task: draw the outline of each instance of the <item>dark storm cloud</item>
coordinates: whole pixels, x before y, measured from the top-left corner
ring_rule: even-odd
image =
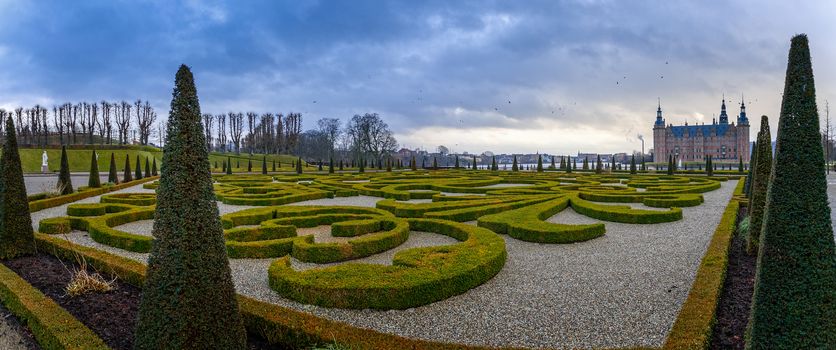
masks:
[[[193,66],[204,112],[242,111],[303,112],[308,126],[321,116],[347,118],[357,113],[378,112],[387,120],[404,144],[414,146],[460,142],[470,150],[566,152],[580,147],[592,151],[628,151],[636,146],[635,133],[649,134],[657,97],[661,97],[669,123],[710,121],[724,92],[729,96],[731,110],[742,92],[752,103],[749,114],[773,114],[777,111],[788,39],[797,32],[809,32],[815,64],[834,60],[834,50],[826,45],[835,28],[825,16],[834,11],[830,4],[785,5],[781,2],[601,1],[321,1],[286,2],[264,1],[160,1],[20,2],[0,0],[5,17],[0,27],[0,106],[82,100],[147,98],[165,115],[174,68],[182,62]],[[833,68],[816,65],[820,96],[832,95]],[[481,141],[442,140],[466,128],[490,134]],[[528,130],[532,136],[522,140],[502,138]],[[575,139],[580,132],[593,133],[590,137]]]

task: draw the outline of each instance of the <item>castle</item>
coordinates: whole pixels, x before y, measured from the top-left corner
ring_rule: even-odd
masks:
[[[719,121],[713,119],[711,125],[690,125],[686,122],[684,126],[666,125],[663,117],[660,102],[657,110],[657,114],[653,129],[654,151],[653,162],[667,162],[670,155],[677,162],[703,162],[707,156],[713,156],[713,161],[722,162],[737,162],[741,159],[748,164],[750,157],[749,124],[745,110],[745,104],[741,101],[740,112],[737,118],[737,125],[733,122],[729,123],[726,110],[725,99],[723,99]]]

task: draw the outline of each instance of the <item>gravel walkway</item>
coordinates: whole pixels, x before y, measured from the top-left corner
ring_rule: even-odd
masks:
[[[634,225],[607,222],[607,235],[594,240],[571,245],[547,245],[524,242],[504,236],[509,254],[505,267],[494,279],[464,294],[414,309],[386,311],[330,309],[301,304],[281,298],[267,286],[266,270],[272,259],[232,259],[231,266],[238,291],[248,296],[359,326],[415,338],[494,346],[553,347],[596,347],[657,346],[661,345],[687,295],[700,260],[736,183],[730,180],[718,190],[704,194],[705,203],[697,207],[683,209],[684,219],[676,222],[651,225]],[[357,205],[370,206],[380,198],[360,196],[308,201],[295,204]],[[450,238],[430,233],[414,233],[401,248],[452,243]],[[132,253],[94,243],[81,231],[67,235],[74,241],[142,261],[147,260],[147,254]],[[548,220],[566,223],[598,222],[567,209]],[[394,250],[360,260],[377,263],[390,263]],[[294,266],[304,270],[312,265],[294,261]]]

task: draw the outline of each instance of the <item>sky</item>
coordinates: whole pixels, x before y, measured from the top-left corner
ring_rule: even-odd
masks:
[[[825,101],[836,99],[836,59],[836,1],[556,1],[362,1],[128,1],[0,0],[0,108],[105,100],[149,100],[163,119],[168,113],[174,76],[179,64],[188,64],[194,73],[203,112],[302,112],[305,129],[314,128],[319,117],[340,118],[344,123],[355,114],[378,113],[389,125],[402,147],[433,150],[443,144],[455,152],[470,152],[571,154],[577,152],[629,152],[641,149],[640,134],[645,136],[645,149],[652,149],[652,127],[659,99],[668,124],[710,122],[718,113],[724,95],[733,121],[743,95],[751,125],[759,125],[759,115],[769,115],[775,136],[790,38],[802,32],[809,35],[819,106],[823,117]]]

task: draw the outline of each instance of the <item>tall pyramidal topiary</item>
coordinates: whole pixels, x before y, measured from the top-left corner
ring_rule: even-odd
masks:
[[[247,172],[252,172],[252,160],[248,158],[248,163],[247,170],[248,168]]]
[[[94,149],[91,154],[91,163],[88,182],[88,187],[93,188],[97,188],[101,187],[101,182],[98,168],[97,159],[97,155]]]
[[[776,146],[760,243],[754,292],[746,344],[746,349],[832,349],[836,342],[836,252],[828,202],[824,159],[815,94],[815,87],[807,37],[803,34],[793,37],[789,53],[785,84],[776,138]],[[759,157],[759,163],[766,157]]]
[[[226,169],[225,173],[229,175],[233,174],[232,173],[232,167],[231,158],[232,157],[228,156],[226,164]]]
[[[158,170],[155,157],[153,157],[152,160],[152,164],[151,175],[153,176],[157,176],[158,174]]]
[[[543,168],[542,155],[538,155],[538,158],[536,171],[539,172],[543,172],[544,170]]]
[[[35,243],[31,217],[17,144],[15,127],[11,115],[5,120],[6,134],[0,159],[0,259],[7,259],[35,253]]]
[[[752,143],[752,153],[750,157],[749,168],[746,179],[746,182],[744,186],[744,192],[751,201],[752,190],[751,189],[752,183],[754,180],[753,176],[757,165],[757,154],[758,152],[757,141]]]
[[[584,158],[582,168],[582,170],[589,170],[588,159],[589,158]]]
[[[517,162],[517,158],[515,154],[514,156],[512,166],[512,171],[516,171],[515,172],[519,170],[519,166]]]
[[[329,160],[329,167],[328,172],[331,174],[335,173],[334,160],[332,155]]]
[[[268,173],[267,168],[266,155],[264,155],[262,161],[262,174],[266,174]]]
[[[274,160],[272,160],[272,172],[276,172],[276,161]]]
[[[246,336],[238,306],[227,255],[219,213],[215,200],[199,104],[192,74],[186,66],[181,66],[177,73],[167,128],[168,139],[164,148],[153,230],[154,240],[148,261],[147,275],[139,311],[134,342],[134,349],[245,349]]]
[[[140,158],[138,154],[136,157],[134,180],[138,180],[143,178],[142,173],[142,169],[141,167]]]
[[[115,162],[115,155],[112,151],[111,155],[108,178],[108,182],[113,184],[117,184],[119,181],[118,182],[117,168]]]
[[[365,162],[363,158],[362,157],[359,159],[358,166],[358,172],[360,173],[364,173],[365,171]]]
[[[472,158],[472,170],[477,170],[478,168],[476,156],[474,155]]]
[[[298,174],[302,174],[302,164],[301,157],[299,157],[296,162],[296,173]]]
[[[498,165],[496,161],[496,157],[494,156],[492,156],[491,170],[494,171],[498,171]]]
[[[410,165],[412,171],[416,171],[417,170],[417,166],[415,157],[413,154]]]
[[[144,176],[142,177],[146,178],[151,176],[150,163],[149,159],[146,156],[145,161],[145,167]]]
[[[131,172],[130,158],[128,154],[126,154],[124,169],[123,182],[128,182],[133,180]]]
[[[597,155],[596,166],[595,171],[597,174],[601,174],[603,170],[603,165],[601,160],[600,155]]]
[[[707,159],[707,176],[713,176],[714,172],[713,156],[709,155]]]
[[[59,177],[57,187],[58,191],[63,195],[70,194],[74,192],[70,174],[68,158],[66,151],[66,146],[62,146],[61,161],[60,166]]]
[[[757,135],[758,145],[758,162],[754,171],[752,187],[752,195],[750,199],[748,209],[750,217],[750,221],[746,247],[748,254],[755,254],[758,248],[760,236],[762,231],[763,217],[766,203],[767,191],[772,166],[771,135],[767,116],[762,116],[760,130]]]
[[[672,155],[669,155],[669,158],[667,168],[667,175],[673,175],[674,173],[674,163]]]
[[[635,159],[635,155],[632,155],[631,159],[630,168],[630,174],[636,174],[637,172],[636,164]]]

